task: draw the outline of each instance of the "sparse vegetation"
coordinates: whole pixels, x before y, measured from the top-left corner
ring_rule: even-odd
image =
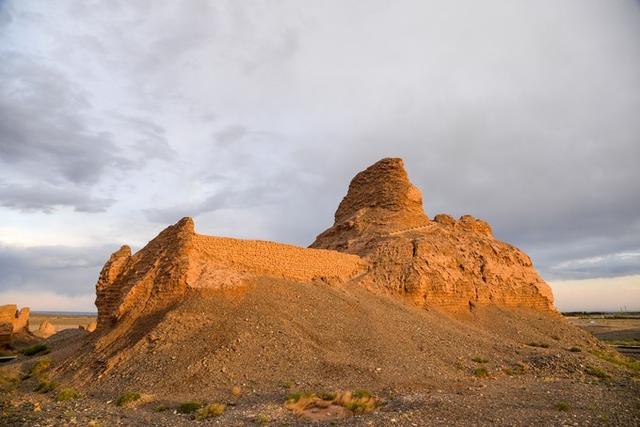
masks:
[[[597,377],[601,379],[607,379],[611,378],[611,377],[608,373],[601,369],[596,367],[591,367],[589,366],[585,368],[584,372],[588,374],[589,375]]]
[[[20,382],[20,378],[17,372],[0,372],[0,392],[7,393],[11,391],[15,390]]]
[[[606,343],[611,345],[618,346],[616,345],[625,346],[640,346],[640,338],[629,338],[627,339],[603,339]]]
[[[568,349],[570,350],[568,351],[576,353],[578,352],[580,352],[583,350],[580,347],[574,346]]]
[[[556,406],[556,408],[558,411],[565,412],[569,411],[570,407],[570,406],[568,403],[564,402],[559,402]]]
[[[253,418],[254,423],[261,425],[266,424],[270,422],[270,418],[267,416],[263,414],[258,414]]]
[[[202,406],[201,402],[195,401],[188,401],[180,403],[176,409],[178,413],[185,414],[190,414],[194,413],[199,410]]]
[[[517,375],[523,375],[526,371],[526,366],[520,363],[515,363],[515,364],[508,368],[504,369],[504,372],[508,375],[512,376]]]
[[[480,364],[488,363],[488,359],[487,359],[480,357],[475,357],[471,359],[471,360],[476,363],[482,363]]]
[[[61,390],[56,397],[56,400],[60,402],[63,401],[67,401],[76,399],[80,397],[79,393],[73,388],[66,388],[62,390]]]
[[[129,391],[121,394],[118,398],[116,402],[117,406],[125,406],[135,401],[139,400],[141,396],[138,392]]]
[[[48,346],[44,344],[40,343],[26,348],[21,351],[22,354],[26,356],[33,356],[39,354],[46,354],[50,353],[50,350]]]
[[[549,344],[545,343],[534,342],[530,342],[530,343],[526,344],[531,347],[544,348],[549,348]]]
[[[242,390],[239,386],[235,386],[231,388],[231,393],[234,397],[239,398],[242,394]]]
[[[356,413],[364,413],[373,411],[382,401],[367,390],[358,390],[354,392],[349,391],[334,393],[335,392],[314,393],[306,392],[308,393],[296,392],[292,393],[287,396],[286,407],[295,413],[302,414],[306,410],[319,407],[324,408],[331,404],[341,406]]]
[[[55,389],[57,385],[56,383],[50,380],[46,379],[42,379],[37,386],[34,391],[42,393],[47,393]]]
[[[606,361],[617,365],[622,366],[636,372],[640,372],[640,361],[632,359],[621,354],[615,351],[592,351],[591,353],[601,359]]]
[[[479,368],[474,369],[473,374],[476,377],[481,378],[488,377],[489,375],[489,373],[487,369],[483,367]]]
[[[225,405],[221,403],[212,403],[200,408],[197,412],[196,417],[201,420],[215,417],[220,416],[224,413],[225,409]]]
[[[37,378],[40,378],[50,367],[51,363],[49,359],[42,359],[40,360],[39,360],[33,365],[29,371],[29,376],[33,376]]]
[[[163,412],[167,411],[171,409],[168,405],[162,404],[154,408],[154,411],[157,412]]]

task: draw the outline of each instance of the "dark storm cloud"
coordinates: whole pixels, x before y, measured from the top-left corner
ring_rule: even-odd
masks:
[[[109,254],[118,249],[116,245],[108,245],[92,247],[76,247],[54,246],[24,248],[0,244],[0,288],[0,292],[17,289],[23,292],[43,290],[53,291],[66,295],[81,295],[94,292],[94,288],[100,268],[108,258]]]

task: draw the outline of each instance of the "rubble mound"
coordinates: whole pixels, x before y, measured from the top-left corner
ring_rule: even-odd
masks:
[[[67,375],[78,384],[112,394],[127,386],[184,396],[214,394],[240,383],[252,382],[254,388],[269,393],[294,377],[303,385],[323,387],[380,387],[419,384],[426,378],[456,378],[455,358],[470,357],[469,348],[508,355],[524,340],[542,341],[548,328],[572,342],[585,342],[585,336],[559,320],[550,291],[523,252],[494,238],[488,223],[466,215],[457,220],[447,215],[437,215],[432,221],[424,214],[421,192],[410,183],[401,159],[384,159],[355,176],[335,215],[335,224],[307,248],[272,242],[208,236],[196,233],[192,218],[185,218],[167,228],[134,255],[128,246],[121,246],[104,265],[96,285],[98,314],[95,333],[85,335],[84,347],[60,369],[60,375]]]
[[[467,214],[458,220],[443,214],[437,215],[432,222],[424,213],[420,191],[410,183],[401,159],[383,159],[357,175],[351,182],[348,192],[336,212],[334,225],[318,236],[310,247],[335,250],[360,256],[371,266],[365,281],[370,287],[409,297],[420,306],[440,307],[450,310],[472,310],[479,305],[524,306],[544,310],[554,310],[551,290],[534,269],[529,257],[517,248],[495,239],[488,224]]]

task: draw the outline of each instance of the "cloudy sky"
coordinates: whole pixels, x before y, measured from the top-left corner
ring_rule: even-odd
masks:
[[[560,309],[640,309],[640,4],[632,0],[376,1],[92,1],[0,0],[0,303],[18,302],[39,309],[93,310],[94,283],[108,255],[125,242],[137,249],[181,216],[193,216],[200,233],[275,240],[307,246],[329,224],[352,175],[386,155],[404,158],[412,180],[423,190],[427,213],[473,214],[491,222],[496,236],[529,252],[542,275],[553,284]]]

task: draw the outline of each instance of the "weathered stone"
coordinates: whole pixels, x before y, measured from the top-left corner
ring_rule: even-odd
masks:
[[[494,239],[489,224],[466,214],[456,221],[449,215],[439,214],[432,222],[424,215],[418,198],[399,197],[392,191],[382,191],[366,188],[370,185],[377,186],[392,182],[384,188],[396,189],[404,194],[413,186],[402,169],[402,163],[396,159],[384,159],[355,176],[349,188],[349,192],[338,209],[334,226],[319,235],[311,247],[337,250],[361,256],[371,264],[370,272],[364,280],[370,287],[408,296],[421,306],[434,306],[455,310],[469,309],[481,304],[495,304],[505,306],[523,306],[553,311],[553,297],[549,287],[534,269],[528,256],[512,246]],[[374,213],[365,206],[365,196],[359,197],[353,202],[353,194],[372,195],[371,205],[377,209]],[[350,217],[344,214],[345,206],[355,206]],[[406,208],[410,212],[404,216],[396,213]],[[374,227],[358,226],[371,223],[378,224]]]
[[[55,334],[56,330],[55,326],[45,319],[40,324],[38,329],[35,333],[36,336],[43,338],[47,338]]]
[[[28,324],[30,312],[30,308],[24,307],[18,311],[16,304],[0,305],[0,324],[11,324],[12,329],[12,333],[19,333],[28,331]]]

